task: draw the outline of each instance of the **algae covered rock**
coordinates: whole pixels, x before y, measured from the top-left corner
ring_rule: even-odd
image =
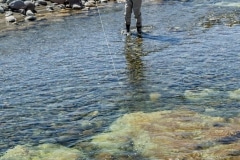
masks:
[[[109,154],[115,156],[124,151],[129,153],[136,152],[144,157],[148,159],[208,159],[229,158],[233,156],[240,159],[240,155],[233,154],[238,153],[240,149],[240,145],[239,141],[240,137],[240,131],[239,118],[235,118],[230,122],[223,118],[219,117],[214,117],[202,115],[191,111],[162,111],[160,112],[147,113],[139,112],[124,115],[116,120],[110,127],[108,132],[94,136],[91,143],[99,148],[99,154]]]
[[[80,158],[84,158],[84,154],[80,151],[76,149],[73,149],[58,145],[54,144],[41,144],[43,145],[36,146],[32,146],[20,145],[16,146],[12,149],[9,149],[6,153],[6,154],[1,157],[0,156],[0,160],[79,160]]]

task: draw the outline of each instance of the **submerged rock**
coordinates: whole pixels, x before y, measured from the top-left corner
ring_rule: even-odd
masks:
[[[200,100],[206,98],[208,98],[216,93],[217,92],[213,92],[215,91],[211,89],[204,89],[202,90],[186,90],[184,93],[185,98],[192,100]]]
[[[6,154],[1,157],[0,156],[0,160],[78,160],[85,157],[83,153],[80,151],[76,149],[73,149],[58,145],[54,144],[41,144],[43,145],[35,146],[29,146],[19,145],[7,151]]]
[[[231,99],[240,100],[240,89],[236,89],[238,90],[230,91],[228,92],[229,96]]]
[[[108,154],[113,156],[121,153],[125,153],[130,149],[129,153],[136,152],[149,159],[219,159],[216,157],[229,158],[234,151],[240,151],[240,143],[238,143],[240,138],[239,133],[240,127],[239,122],[239,118],[231,121],[231,123],[227,123],[224,118],[218,117],[212,117],[203,115],[189,111],[162,111],[160,112],[147,113],[139,112],[125,115],[117,119],[110,127],[111,131],[94,136],[91,143],[97,146],[101,151],[96,154]],[[230,143],[219,143],[222,141],[228,140],[231,139]],[[240,158],[239,154],[233,158]],[[132,145],[128,145],[130,141]],[[220,124],[222,125],[215,125]]]

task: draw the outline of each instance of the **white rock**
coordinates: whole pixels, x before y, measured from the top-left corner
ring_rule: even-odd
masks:
[[[91,2],[87,2],[83,5],[85,5],[85,7],[96,7],[95,3]]]
[[[73,4],[72,7],[74,9],[81,9],[82,7],[81,6],[77,4]]]
[[[34,14],[31,10],[27,10],[26,15],[27,16],[34,16]]]
[[[5,17],[6,21],[9,22],[15,22],[16,20],[17,19],[13,16],[9,16]]]

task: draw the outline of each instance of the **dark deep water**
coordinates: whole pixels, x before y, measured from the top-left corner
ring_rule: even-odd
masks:
[[[166,110],[173,110],[183,106],[188,109],[203,114],[228,118],[236,116],[240,113],[240,69],[240,49],[239,45],[240,37],[240,3],[233,0],[224,2],[215,0],[199,0],[187,2],[171,1],[160,2],[145,2],[142,7],[144,36],[141,40],[133,34],[129,39],[120,33],[124,27],[123,20],[123,14],[124,4],[115,4],[100,10],[103,25],[98,15],[98,10],[91,10],[90,16],[82,18],[78,15],[65,18],[58,22],[52,22],[20,31],[14,31],[0,37],[0,145],[0,156],[8,149],[20,144],[29,144],[36,145],[44,143],[55,143],[70,147],[81,141],[87,141],[94,135],[103,131],[118,117],[124,114],[139,111],[148,112]],[[150,95],[158,96],[157,100],[151,100]],[[92,129],[90,133],[81,134],[86,130]],[[135,32],[133,19],[132,32]]]

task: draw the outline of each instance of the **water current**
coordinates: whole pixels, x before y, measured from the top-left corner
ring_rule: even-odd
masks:
[[[49,22],[22,30],[8,32],[0,37],[0,155],[2,155],[9,149],[19,145],[29,144],[33,146],[46,143],[59,144],[71,148],[82,142],[90,141],[91,137],[107,130],[110,124],[122,115],[140,111],[147,112],[154,112],[168,110],[187,109],[203,115],[228,118],[238,116],[240,112],[240,69],[240,49],[239,45],[240,37],[240,2],[232,0],[225,1],[211,0],[195,0],[186,2],[176,1],[144,1],[142,8],[143,24],[143,38],[136,38],[135,33],[135,20],[132,18],[132,37],[126,37],[120,33],[124,28],[124,3],[115,3],[100,9],[100,18],[97,9],[90,9],[88,16],[75,15],[64,18],[56,22]]]

